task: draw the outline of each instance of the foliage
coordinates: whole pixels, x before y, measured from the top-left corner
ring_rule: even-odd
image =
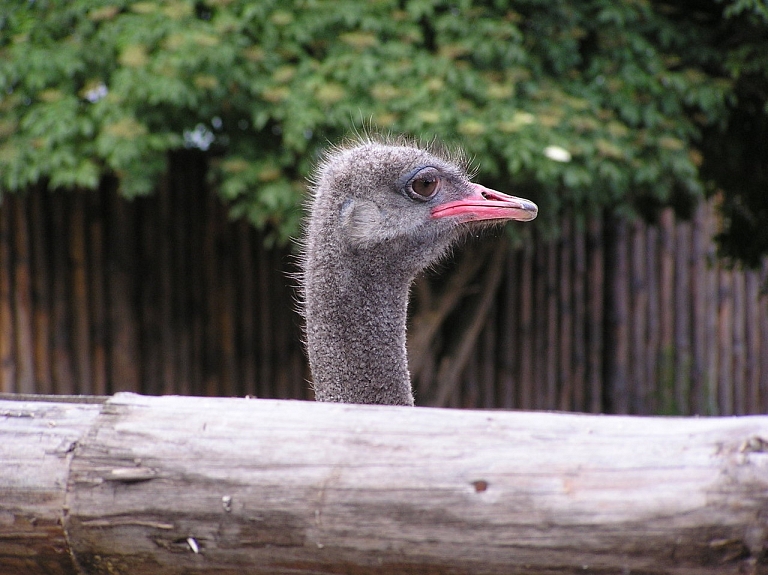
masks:
[[[759,266],[764,255],[768,253],[768,4],[763,0],[736,0],[725,8],[726,21],[719,19],[717,14],[709,14],[710,25],[717,30],[717,42],[728,47],[719,65],[733,83],[732,97],[733,103],[725,117],[704,131],[702,147],[706,161],[703,167],[703,176],[710,181],[709,191],[719,194],[724,222],[723,229],[718,238],[722,254],[753,267]]]
[[[762,0],[731,0],[721,5],[711,3],[705,19],[693,8],[645,0],[515,0],[458,1],[424,0],[200,0],[129,1],[123,0],[4,0],[0,22],[0,191],[22,190],[44,177],[51,187],[95,187],[104,172],[119,175],[125,195],[150,193],[165,169],[165,151],[187,146],[209,150],[212,182],[234,209],[282,239],[296,233],[306,178],[322,146],[366,125],[460,144],[474,157],[483,181],[507,191],[522,190],[540,204],[541,222],[551,228],[564,207],[584,214],[607,205],[625,211],[686,199],[728,179],[699,170],[717,148],[703,145],[702,135],[728,129],[741,100],[745,78],[757,77],[764,103],[768,61],[765,48],[766,10]],[[763,35],[717,47],[727,23],[722,10],[734,25],[745,22]],[[765,108],[751,112],[765,122]]]

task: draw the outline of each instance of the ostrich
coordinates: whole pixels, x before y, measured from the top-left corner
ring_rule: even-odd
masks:
[[[301,281],[306,342],[315,393],[317,401],[407,405],[414,405],[406,354],[406,313],[409,288],[415,276],[443,256],[468,228],[467,222],[495,220],[533,220],[537,214],[537,206],[528,200],[509,196],[471,182],[463,156],[432,145],[424,146],[406,140],[366,137],[329,150],[314,175],[301,259]]]

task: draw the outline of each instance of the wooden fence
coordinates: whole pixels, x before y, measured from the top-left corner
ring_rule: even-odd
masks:
[[[205,189],[205,157],[187,153],[171,158],[169,174],[156,196],[126,201],[117,194],[114,182],[106,181],[97,193],[67,193],[33,189],[23,196],[6,195],[0,208],[0,392],[107,394],[122,390],[154,394],[239,395],[279,398],[312,398],[301,340],[301,323],[288,274],[293,264],[288,250],[264,250],[262,236],[245,223],[229,221],[226,208]],[[458,312],[451,315],[425,346],[416,380],[417,404],[465,407],[493,407],[630,413],[735,414],[768,412],[768,302],[762,292],[768,272],[731,270],[717,262],[712,238],[716,225],[713,208],[702,204],[691,222],[678,222],[668,210],[656,226],[611,219],[591,221],[582,226],[564,219],[562,240],[548,243],[536,238],[521,250],[490,249],[487,263],[465,287],[463,299],[474,311],[470,322]]]
[[[657,226],[617,219],[594,220],[580,227],[564,219],[562,240],[548,243],[541,241],[507,255],[497,295],[454,393],[447,394],[447,405],[643,414],[695,414],[724,415],[768,412],[768,298],[763,290],[768,276],[768,265],[757,271],[734,269],[717,260],[713,237],[717,229],[716,212],[711,205],[701,204],[691,221],[676,221],[671,209],[663,212]],[[439,382],[434,380],[420,387],[432,398]]]
[[[51,193],[37,188],[23,197],[5,196],[0,212],[0,390],[13,392],[107,394],[122,390],[154,394],[237,395],[284,398],[311,398],[300,336],[300,322],[286,275],[289,257],[285,251],[262,249],[263,238],[245,222],[232,222],[220,202],[205,190],[205,158],[184,157],[172,157],[170,175],[157,195],[128,201],[119,197],[111,181],[96,193]]]

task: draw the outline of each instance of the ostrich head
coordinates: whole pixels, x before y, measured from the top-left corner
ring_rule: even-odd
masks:
[[[417,273],[438,260],[473,223],[512,219],[522,221],[535,219],[538,210],[532,202],[497,192],[471,182],[461,156],[400,141],[378,141],[369,139],[330,151],[316,172],[305,239],[302,279],[308,353],[317,400],[363,403],[413,404],[405,347],[405,322],[409,286]]]

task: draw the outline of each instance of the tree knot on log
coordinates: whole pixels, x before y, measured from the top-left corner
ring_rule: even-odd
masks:
[[[133,483],[147,481],[160,477],[157,470],[151,468],[133,467],[129,467],[127,468],[115,468],[106,472],[102,477],[104,481],[109,481],[127,483]]]
[[[768,441],[758,436],[753,436],[745,441],[741,446],[739,450],[742,453],[763,453],[768,452]]]
[[[2,410],[0,413],[0,417],[19,418],[35,418],[35,413],[31,411],[17,410]]]

